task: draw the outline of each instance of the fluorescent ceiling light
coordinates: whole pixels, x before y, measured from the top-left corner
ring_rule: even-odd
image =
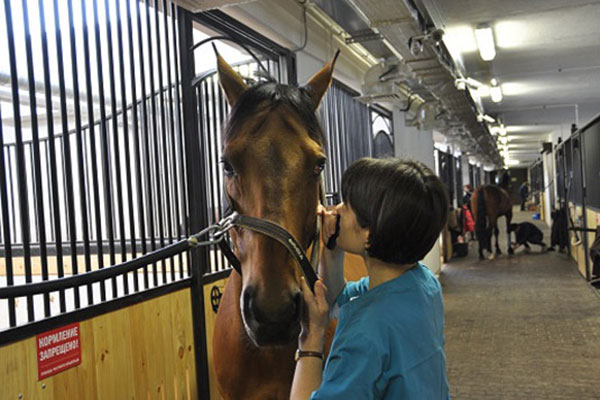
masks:
[[[492,29],[489,25],[485,24],[480,24],[475,30],[475,36],[476,40],[479,50],[481,58],[485,61],[492,61],[495,57],[496,53],[493,34]]]
[[[511,166],[517,165],[521,163],[520,162],[519,160],[511,159],[507,159],[506,161],[505,159],[505,164]]]
[[[477,94],[481,97],[488,97],[490,94],[490,87],[487,85],[483,85],[477,88]]]
[[[530,85],[526,85],[522,83],[512,82],[509,82],[501,84],[503,95],[509,96],[516,95],[520,95],[529,92],[533,89]]]
[[[494,24],[495,42],[498,48],[506,49],[510,49],[527,47],[531,47],[536,43],[535,39],[539,37],[539,32],[530,22],[529,24],[521,21],[499,21]]]
[[[496,103],[502,101],[503,96],[501,87],[497,86],[494,86],[490,88],[490,93],[492,101]]]
[[[465,25],[461,26],[456,26],[446,29],[446,32],[443,37],[443,41],[448,48],[450,52],[458,53],[460,54],[473,52],[477,51],[477,44],[473,32],[473,30],[470,26]]]

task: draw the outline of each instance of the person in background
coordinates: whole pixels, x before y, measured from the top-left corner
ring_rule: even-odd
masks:
[[[470,208],[470,202],[466,204],[463,204],[462,208],[463,220],[463,230],[466,240],[467,233],[470,233],[470,241],[476,241],[475,232],[475,224]]]
[[[543,241],[543,234],[541,230],[537,228],[534,224],[527,222],[523,222],[521,223],[513,223],[509,225],[509,233],[514,232],[516,237],[516,242],[513,242],[511,246],[515,252],[520,246],[524,246],[529,251],[530,249],[529,244],[533,244],[541,246],[541,251],[544,252],[546,248],[546,245]]]
[[[471,199],[473,192],[472,187],[470,184],[466,184],[463,188],[464,189],[463,204],[464,205],[466,205],[470,212],[471,210]]]
[[[446,375],[444,344],[444,316],[441,286],[434,274],[421,262],[436,242],[447,220],[449,203],[445,186],[431,170],[420,162],[394,159],[377,159],[365,158],[355,162],[345,171],[342,180],[343,202],[330,211],[320,207],[318,211],[323,221],[322,238],[325,243],[338,234],[333,250],[324,247],[319,268],[320,279],[315,283],[314,294],[302,278],[304,313],[296,358],[297,362],[290,399],[372,399],[449,400],[449,390]],[[356,282],[344,282],[344,252],[363,256],[369,275]],[[323,370],[323,345],[331,307],[338,321],[330,352]]]
[[[526,179],[521,185],[519,189],[519,193],[521,198],[521,211],[524,211],[526,202],[529,195],[528,181]]]

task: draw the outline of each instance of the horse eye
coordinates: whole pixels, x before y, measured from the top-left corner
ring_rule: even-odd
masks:
[[[322,159],[318,161],[316,166],[315,167],[314,172],[315,176],[317,176],[321,174],[321,173],[324,169],[326,164],[326,160],[324,159]]]
[[[235,171],[234,169],[229,162],[225,160],[221,160],[221,162],[223,165],[224,172],[226,176],[233,176],[235,175]]]

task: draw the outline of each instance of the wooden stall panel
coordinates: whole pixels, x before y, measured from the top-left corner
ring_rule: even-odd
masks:
[[[206,284],[203,287],[205,310],[206,347],[209,375],[209,382],[210,396],[211,400],[221,400],[222,398],[219,392],[217,384],[216,377],[213,366],[213,334],[218,307],[218,303],[227,283],[228,277]]]
[[[586,208],[587,222],[588,228],[594,229],[598,226],[600,226],[600,211],[593,208]],[[587,233],[588,237],[588,247],[591,247],[595,239],[595,233],[591,232]],[[591,259],[590,260],[590,270],[592,270],[593,266]],[[589,252],[588,255],[589,258]]]
[[[577,264],[579,272],[586,278],[586,264],[585,266],[586,254],[585,249],[583,241],[583,235],[586,233],[580,232],[576,233],[580,239],[579,245],[573,246],[574,240],[575,235],[573,231],[570,231],[569,236],[569,240],[571,240],[571,255]],[[573,221],[576,226],[583,226],[583,210],[581,206],[576,206],[571,203],[570,206],[570,214],[572,217]]]
[[[92,319],[80,322],[80,339],[82,351],[82,360],[80,365],[43,380],[37,381],[37,363],[36,338],[32,337],[0,348],[0,372],[2,376],[0,387],[0,399],[188,399],[197,399],[190,289],[185,289]]]

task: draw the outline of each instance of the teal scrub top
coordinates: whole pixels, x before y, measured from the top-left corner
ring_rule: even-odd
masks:
[[[430,270],[421,263],[417,263],[414,267],[398,277],[369,290],[369,277],[348,283],[337,299],[339,310],[339,319],[329,356],[324,369],[321,387],[311,394],[311,399],[386,399],[445,400],[450,398],[445,368],[443,303],[440,283]]]

